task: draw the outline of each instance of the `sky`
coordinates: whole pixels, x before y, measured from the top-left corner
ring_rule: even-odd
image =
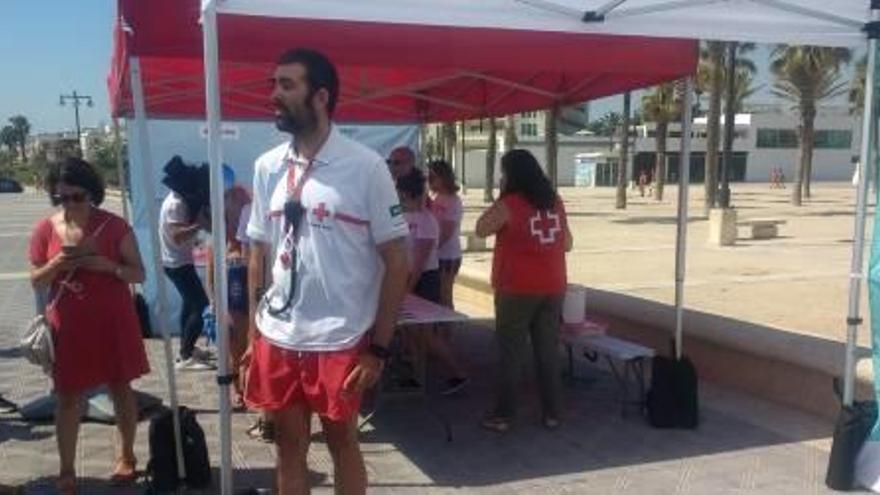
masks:
[[[18,114],[25,115],[32,124],[32,133],[75,129],[73,106],[59,106],[59,95],[74,92],[93,96],[94,108],[80,107],[82,126],[92,126],[110,122],[108,99],[105,81],[111,53],[111,34],[116,2],[111,0],[2,0],[3,8],[0,17],[0,58],[4,69],[0,74],[0,124],[4,124],[9,117]]]
[[[23,114],[31,121],[33,133],[75,129],[74,112],[70,105],[59,106],[59,96],[75,90],[79,93],[92,96],[94,107],[81,107],[82,126],[92,126],[110,122],[108,99],[105,80],[109,65],[112,41],[111,33],[116,0],[2,0],[3,10],[0,16],[0,60],[5,68],[0,77],[0,125],[13,115]],[[769,90],[772,79],[767,68],[772,47],[762,44],[751,56],[758,67],[756,82],[762,89],[749,101],[764,103],[775,101]],[[597,100],[591,104],[591,118],[595,119],[610,111],[621,111],[622,100],[619,96]],[[634,108],[641,99],[637,93],[633,98]]]

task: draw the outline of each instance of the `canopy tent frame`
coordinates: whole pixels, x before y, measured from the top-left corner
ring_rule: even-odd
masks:
[[[855,217],[854,222],[853,247],[850,271],[848,310],[846,322],[847,332],[844,379],[843,404],[848,407],[854,403],[856,368],[859,358],[871,357],[860,355],[857,345],[858,331],[863,322],[860,314],[861,290],[865,277],[864,257],[865,229],[868,187],[870,180],[870,172],[876,152],[876,108],[875,99],[877,40],[878,33],[876,29],[866,29],[868,36],[868,45],[866,77],[862,117],[862,137],[860,145],[860,158],[857,167],[858,179]],[[874,23],[880,21],[880,2],[873,0],[871,4],[871,18]]]
[[[244,3],[240,0],[204,0],[201,7],[203,60],[204,79],[206,83],[205,100],[208,119],[208,146],[211,169],[212,216],[217,219],[216,212],[222,212],[222,190],[217,172],[222,159],[222,144],[219,138],[220,130],[221,104],[230,104],[239,109],[245,109],[254,112],[267,110],[251,103],[227,102],[220,97],[233,93],[253,97],[257,97],[234,84],[220,88],[221,77],[218,52],[220,28],[218,18],[242,13]],[[759,33],[740,29],[734,37],[729,28],[715,33],[718,40],[767,41],[797,43],[806,36],[817,43],[835,46],[850,46],[864,41],[864,35],[853,32],[865,23],[848,17],[832,14],[826,14],[801,6],[795,6],[780,0],[761,2],[762,7],[770,7],[782,11],[819,20],[833,23],[839,26],[840,30],[827,33],[823,38],[816,29],[805,34],[792,28],[785,32]],[[634,33],[630,25],[614,33],[614,23],[631,19],[637,14],[643,15],[652,14],[647,10],[629,6],[638,4],[638,0],[610,0],[599,9],[607,9],[602,16],[586,20],[602,22],[583,22],[584,10],[571,10],[564,5],[544,0],[511,0],[511,4],[527,4],[533,7],[548,9],[555,13],[577,19],[581,29],[567,23],[556,32],[571,33],[586,32],[598,35],[649,36],[669,37],[662,27],[658,33]],[[687,213],[689,161],[685,159],[690,152],[691,132],[687,131],[683,139],[679,179],[680,183],[676,248],[676,325],[675,329],[676,353],[680,355],[684,322],[685,248],[687,229]],[[476,118],[493,116],[486,111],[486,102],[491,102],[490,107],[502,108],[502,104],[518,93],[522,96],[530,94],[556,100],[556,104],[568,104],[566,91],[549,91],[538,83],[544,74],[537,68],[526,85],[521,81],[506,81],[503,77],[493,74],[484,74],[471,70],[467,74],[473,81],[505,88],[502,92],[486,97],[484,91],[483,108],[485,115],[472,115]],[[447,98],[435,93],[425,94],[437,86],[429,86],[422,89],[411,89],[405,94],[413,99],[426,104],[417,111],[415,121],[444,121],[443,114],[425,110],[430,102],[441,106]],[[221,489],[222,493],[231,493],[232,473],[228,446],[229,440],[228,430],[221,422]],[[367,92],[358,93],[365,100],[356,104],[379,110],[390,117],[391,121],[404,121],[405,112],[396,112],[394,104],[382,100],[381,96]],[[218,302],[217,315],[225,315],[225,297],[219,297],[225,289],[225,273],[223,269],[225,244],[214,248],[214,264],[222,268],[215,270],[219,277],[215,282],[215,297]],[[603,83],[603,78],[612,75],[599,73],[586,76],[574,82],[575,91],[569,91],[568,95],[576,94],[580,89]],[[155,117],[181,117],[173,112],[152,111],[148,106],[155,102],[150,95],[133,95],[129,100],[139,99],[146,110],[142,113]],[[307,14],[319,4],[314,0],[306,0],[293,4],[285,4],[286,9],[301,9],[305,13],[299,18],[313,19]],[[258,66],[245,63],[234,57],[224,61],[223,70],[231,69],[247,71]],[[253,16],[272,17],[265,12],[273,4],[272,0],[253,1]],[[123,114],[132,110],[119,107],[130,104],[123,95],[114,94],[114,114]],[[677,37],[696,39],[707,37],[701,35],[704,25],[680,32]],[[718,2],[668,2],[663,5],[669,8],[706,5]],[[868,161],[866,148],[863,143],[860,165],[860,181],[868,181],[864,171]],[[221,414],[228,415],[222,411],[224,398],[228,405],[228,384],[221,383]],[[856,322],[847,346],[848,359],[855,347]],[[533,22],[536,27],[517,26],[521,29],[541,31],[540,25],[548,19],[543,18]],[[340,1],[321,3],[321,8],[339,9]],[[225,343],[226,324],[218,327],[220,341]],[[863,250],[863,240],[855,239],[853,252]],[[182,82],[198,80],[188,76],[180,76],[180,71],[174,72]],[[692,82],[688,82],[684,99],[691,98]],[[168,97],[174,96],[173,86],[163,86]],[[408,13],[402,12],[397,22],[405,24]],[[864,203],[860,203],[862,230],[864,219]],[[219,370],[220,382],[226,377],[227,370]],[[847,368],[847,381],[851,383],[852,377],[848,363]],[[476,107],[471,104],[461,109],[470,112]],[[684,127],[690,128],[692,118],[687,117]],[[454,79],[462,74],[446,74],[446,78]],[[187,95],[201,95],[199,87]],[[855,310],[850,313],[858,316],[858,301],[855,301]],[[350,4],[352,12],[363,7],[354,4]],[[428,26],[436,26],[436,20],[423,22]],[[460,8],[459,2],[450,2],[451,8]],[[662,81],[643,81],[644,85],[652,85]],[[464,25],[473,27],[473,22],[465,19]],[[122,29],[132,29],[122,20]],[[729,3],[758,3],[751,0]],[[120,88],[124,90],[125,82],[119,81]],[[328,19],[317,14],[314,19]],[[532,23],[533,19],[527,19],[522,24]],[[236,116],[228,116],[226,120],[235,120]],[[864,186],[860,182],[859,187],[860,195]],[[154,79],[150,79],[149,87],[153,87]],[[223,237],[214,235],[215,242]],[[194,113],[187,118],[199,118]],[[669,77],[664,80],[678,79],[678,77]],[[854,0],[847,0],[850,7]],[[415,20],[412,24],[423,24]],[[343,100],[340,107],[347,105]],[[685,113],[690,111],[689,105]],[[118,0],[122,3],[128,0]],[[252,83],[258,83],[255,78]]]
[[[141,171],[146,197],[155,198],[151,167],[152,160],[149,144],[149,133],[146,120],[146,111],[140,65],[140,60],[133,56],[129,61],[129,68],[134,104],[134,120],[135,134],[141,154],[142,166]],[[170,408],[171,406],[177,465],[178,480],[186,479],[186,471],[183,454],[181,427],[178,404],[179,404],[170,332],[167,325],[167,318],[159,317],[156,326],[162,336]],[[154,208],[148,208],[150,241],[153,248],[152,276],[156,282],[157,294],[156,306],[158,315],[164,315],[164,307],[167,301],[167,283],[161,269],[162,265],[161,252],[157,248],[160,244],[158,230],[159,219]]]

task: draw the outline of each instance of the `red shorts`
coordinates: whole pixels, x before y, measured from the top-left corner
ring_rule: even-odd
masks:
[[[346,421],[359,414],[361,394],[343,394],[344,382],[357,363],[367,341],[366,336],[354,347],[340,351],[318,352],[301,352],[278,347],[262,337],[258,337],[253,344],[251,360],[247,375],[245,400],[248,407],[272,412],[287,409],[296,405],[304,405],[308,410],[333,421]]]

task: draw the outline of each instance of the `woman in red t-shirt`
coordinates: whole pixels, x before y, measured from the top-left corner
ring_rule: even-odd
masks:
[[[44,312],[52,327],[56,351],[52,374],[54,391],[57,396],[56,430],[60,460],[59,492],[68,495],[76,492],[75,459],[77,438],[84,392],[100,385],[107,385],[114,404],[118,433],[117,457],[112,479],[115,483],[133,481],[136,476],[136,462],[133,449],[137,419],[136,399],[129,383],[150,371],[129,284],[144,282],[144,271],[133,232],[125,220],[99,207],[105,194],[103,181],[90,164],[75,157],[51,167],[47,180],[47,188],[52,204],[61,208],[37,224],[30,238],[31,281],[36,289],[49,288],[51,301]]]
[[[573,246],[562,201],[532,154],[524,149],[510,150],[502,158],[501,196],[479,219],[476,226],[477,235],[483,237],[496,235],[492,275],[492,283],[495,290],[496,332],[501,358],[499,387],[495,407],[481,424],[486,428],[501,432],[508,430],[516,413],[517,387],[529,340],[532,344],[543,411],[542,424],[550,429],[559,426],[561,386],[557,344],[566,279],[565,253]]]

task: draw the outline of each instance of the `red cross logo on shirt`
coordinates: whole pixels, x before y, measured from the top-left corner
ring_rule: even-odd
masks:
[[[541,244],[552,244],[556,242],[556,235],[561,232],[560,220],[558,215],[550,211],[540,211],[530,218],[530,228],[532,235],[536,237]]]
[[[331,212],[326,209],[326,205],[322,202],[323,203],[319,203],[318,207],[313,209],[312,212],[317,218],[319,222],[323,223],[324,219],[330,216]]]

